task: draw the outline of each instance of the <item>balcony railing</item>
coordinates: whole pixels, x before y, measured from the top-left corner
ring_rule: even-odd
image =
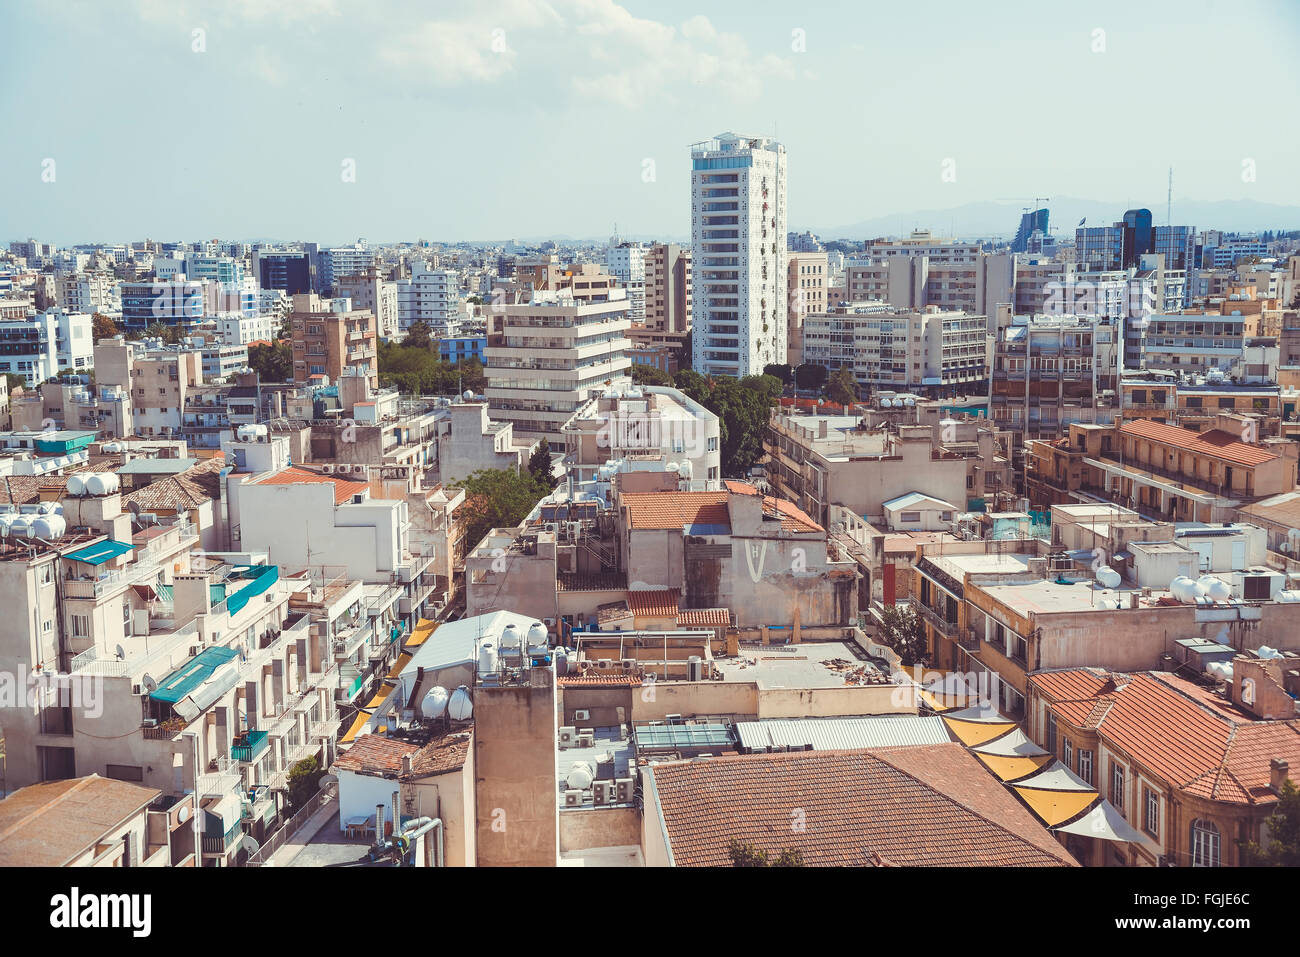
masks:
[[[201,844],[203,854],[226,854],[242,836],[241,823],[237,820],[222,836],[203,836]]]
[[[914,603],[914,607],[920,612],[921,616],[935,628],[948,637],[956,637],[958,633],[958,623],[954,621],[949,621],[933,609],[919,601]]]
[[[257,759],[267,748],[269,744],[269,732],[263,731],[250,731],[243,734],[244,743],[231,745],[230,753],[231,759],[235,761],[251,762]]]

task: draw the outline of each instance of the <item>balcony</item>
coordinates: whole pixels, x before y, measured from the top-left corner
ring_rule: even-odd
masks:
[[[935,629],[951,639],[957,637],[959,629],[957,621],[949,621],[933,609],[923,603],[914,601],[914,606],[918,611],[923,619],[930,623]]]
[[[242,837],[241,823],[237,820],[225,833],[219,836],[213,836],[203,835],[201,844],[203,854],[224,855],[235,846]]]
[[[269,744],[268,731],[250,731],[239,736],[231,746],[230,753],[231,761],[253,762],[266,750]]]

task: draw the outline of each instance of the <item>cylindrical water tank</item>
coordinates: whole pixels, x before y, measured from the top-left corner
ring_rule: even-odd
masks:
[[[568,655],[566,650],[562,647],[557,647],[554,652],[554,656],[555,672],[557,676],[564,676],[569,673],[568,664]]]
[[[77,497],[83,497],[86,493],[86,481],[83,476],[74,473],[68,476],[66,488],[68,496]]]
[[[574,761],[566,777],[566,783],[570,789],[583,790],[590,787],[594,780],[594,770],[589,762],[583,761]]]
[[[1198,579],[1197,584],[1203,588],[1207,597],[1217,602],[1229,601],[1232,596],[1232,590],[1230,585],[1221,579],[1210,575],[1204,575]]]
[[[1281,590],[1274,597],[1275,601],[1287,603],[1295,603],[1300,602],[1300,590]],[[1,518],[0,522],[4,522]]]
[[[880,407],[886,409],[891,408],[893,404],[891,400],[887,398],[882,398],[880,401]]]
[[[422,715],[426,718],[435,718],[441,716],[447,708],[450,695],[446,688],[439,686],[435,686],[424,696],[421,708]]]
[[[914,407],[916,403],[916,398],[908,396],[905,400],[905,405],[908,407]]]
[[[1198,597],[1204,597],[1204,589],[1188,576],[1178,576],[1170,583],[1170,593],[1177,600],[1184,603],[1194,603]]]
[[[693,476],[693,467],[690,461],[682,461],[678,467],[678,472],[681,478],[685,480],[691,480]]]
[[[14,538],[26,538],[30,536],[31,520],[28,516],[15,516],[10,525],[10,536]]]
[[[89,476],[86,480],[86,489],[89,495],[99,497],[115,494],[121,486],[118,477],[115,473],[107,472],[100,472]]]
[[[1119,602],[1113,598],[1102,598],[1097,603],[1097,607],[1102,609],[1113,610],[1119,608]]]
[[[1110,588],[1116,588],[1120,585],[1121,577],[1117,571],[1108,566],[1101,566],[1096,573],[1096,579],[1103,587]]]
[[[548,645],[548,633],[545,625],[539,621],[534,621],[529,628],[527,638],[529,648],[535,648],[539,647],[544,648]]]
[[[509,652],[516,652],[521,646],[521,639],[519,630],[515,624],[511,623],[504,628],[500,639],[500,647],[502,651]]]
[[[462,397],[466,400],[470,400],[474,398],[474,394],[472,390],[466,390]]]
[[[489,641],[485,641],[481,643],[479,650],[478,667],[480,674],[486,674],[495,673],[497,669],[497,650],[495,644]]]
[[[678,463],[674,462],[669,462],[666,466],[666,471],[674,473],[678,472],[679,467]]]
[[[453,720],[461,721],[469,719],[472,713],[472,699],[469,689],[463,685],[457,688],[451,695],[448,704],[448,713]]]
[[[66,533],[66,523],[61,515],[49,514],[40,517],[33,521],[30,526],[32,536],[40,539],[49,540],[60,538]]]
[[[1230,662],[1211,662],[1206,668],[1206,672],[1216,677],[1227,681],[1231,681],[1233,677],[1233,668]]]

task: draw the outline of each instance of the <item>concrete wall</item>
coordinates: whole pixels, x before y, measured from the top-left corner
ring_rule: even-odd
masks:
[[[900,714],[917,714],[917,706],[913,686],[845,686],[829,688],[791,689],[782,688],[760,689],[758,695],[758,715],[759,719]]]
[[[569,809],[559,812],[559,839],[561,852],[586,850],[591,848],[641,845],[641,813],[634,807],[596,808]]]
[[[535,668],[530,675],[544,684],[474,689],[476,763],[477,857],[479,866],[555,866],[559,852],[556,756],[557,729],[554,672]]]

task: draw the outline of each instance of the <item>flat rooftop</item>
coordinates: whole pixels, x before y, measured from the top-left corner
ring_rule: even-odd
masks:
[[[609,781],[633,776],[632,770],[635,765],[635,753],[630,729],[621,732],[618,727],[601,727],[592,729],[593,743],[591,747],[573,747],[557,750],[556,770],[557,792],[557,803],[563,810],[565,792],[569,787],[566,780],[570,770],[575,762],[586,762],[593,768],[595,781]],[[583,795],[582,807],[594,806],[593,798],[589,790]]]
[[[978,575],[992,574],[996,575],[1027,574],[1029,569],[1029,561],[1036,556],[1025,553],[1008,553],[997,554],[978,553],[970,554],[942,555],[929,555],[925,556],[937,567],[959,581],[967,574]]]
[[[1142,593],[1141,587],[1103,588],[1094,581],[1083,581],[1065,584],[1052,580],[1042,580],[1022,584],[981,586],[983,591],[1021,615],[1105,610],[1101,604],[1103,599],[1120,600],[1122,609],[1128,607],[1128,593]]]
[[[784,645],[739,644],[739,656],[713,659],[715,667],[722,675],[724,681],[747,682],[760,681],[765,688],[826,688],[868,683],[878,674],[887,677],[887,673],[871,661],[857,645],[834,641],[826,642],[818,641]]]

